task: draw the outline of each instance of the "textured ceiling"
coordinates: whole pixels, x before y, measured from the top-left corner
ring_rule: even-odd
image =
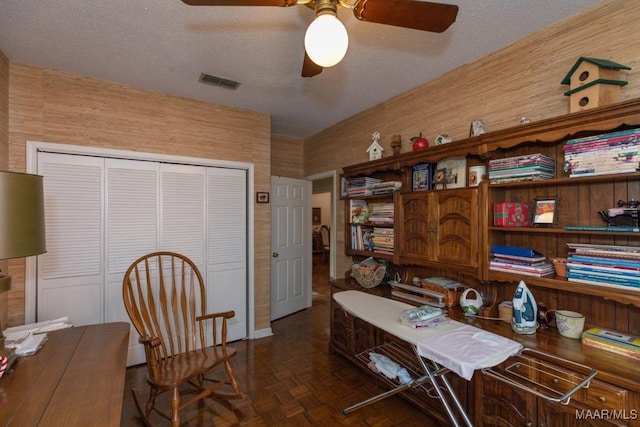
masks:
[[[305,29],[313,19],[313,11],[306,7],[189,7],[178,0],[1,0],[0,5],[0,48],[10,60],[196,99],[271,114],[273,134],[299,138],[307,137],[346,118],[505,46],[537,30],[601,2],[596,0],[443,0],[459,6],[458,19],[446,32],[438,34],[357,21],[349,10],[339,9],[339,17],[346,27],[350,38],[349,51],[341,63],[312,78],[302,78],[300,74],[304,53],[303,42]],[[241,82],[236,91],[197,82],[202,72]]]

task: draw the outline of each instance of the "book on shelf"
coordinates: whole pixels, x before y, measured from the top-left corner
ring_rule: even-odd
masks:
[[[640,228],[636,227],[614,226],[572,226],[568,225],[563,228],[566,230],[589,231],[601,231],[622,232],[640,232]]]
[[[360,223],[365,223],[368,219],[371,213],[368,203],[364,200],[356,199],[349,199],[350,207],[350,222],[355,224]]]
[[[591,256],[605,258],[616,258],[637,260],[640,259],[640,247],[617,245],[586,244],[576,243],[567,243],[568,248],[572,251],[573,254],[580,256]]]
[[[607,140],[619,138],[627,138],[633,136],[640,136],[640,128],[634,128],[636,129],[631,129],[613,132],[595,135],[586,137],[570,139],[564,144],[569,146],[584,143],[596,141]]]
[[[511,246],[505,245],[501,245],[494,244],[492,247],[492,252],[494,256],[505,256],[518,257],[523,260],[527,260],[538,261],[546,259],[544,255],[538,252],[531,248],[525,247]]]
[[[593,282],[604,284],[615,284],[621,286],[625,286],[635,288],[640,288],[640,280],[635,280],[627,277],[623,277],[616,275],[608,275],[602,274],[590,273],[574,272],[570,271],[566,274],[568,279],[586,280]]]
[[[594,256],[588,256],[572,254],[568,255],[567,262],[576,262],[589,263],[603,265],[623,266],[636,268],[640,268],[640,259],[628,259],[617,257],[601,257],[596,255]]]
[[[530,270],[510,268],[505,268],[497,266],[492,266],[490,265],[489,269],[493,271],[507,272],[508,273],[525,275],[527,276],[540,277],[551,276],[555,274],[555,269],[554,271],[553,265],[549,264],[550,268],[542,270]]]

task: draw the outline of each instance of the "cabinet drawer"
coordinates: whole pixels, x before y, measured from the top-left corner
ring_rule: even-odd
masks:
[[[627,398],[628,391],[624,389],[594,379],[586,390],[586,403],[590,406],[597,409],[608,409],[621,410],[627,408]]]
[[[560,395],[568,392],[574,388],[583,379],[576,372],[562,369],[547,362],[543,361],[536,361],[533,365],[536,375],[537,382],[547,388],[556,392]],[[584,400],[583,389],[578,389],[571,398],[580,400]]]

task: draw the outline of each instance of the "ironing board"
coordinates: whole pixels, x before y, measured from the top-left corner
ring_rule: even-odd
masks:
[[[469,427],[473,426],[445,374],[454,371],[469,381],[474,370],[480,370],[484,373],[512,385],[546,398],[545,394],[511,376],[493,368],[513,356],[521,354],[523,350],[522,346],[517,342],[463,323],[453,320],[435,327],[423,328],[415,328],[405,325],[399,320],[402,312],[416,307],[402,302],[355,290],[348,290],[333,294],[334,300],[348,313],[404,341],[412,347],[417,364],[422,369],[420,375],[407,383],[397,385],[391,389],[344,409],[342,413],[346,415],[362,407],[411,388],[418,388],[429,381],[453,425],[460,426],[455,410]],[[588,372],[583,381],[554,401],[568,402],[568,396],[581,387],[586,387],[597,371],[584,367]],[[481,356],[473,356],[477,351],[478,346],[483,347]],[[471,361],[459,360],[461,354],[469,357]],[[477,342],[469,343],[464,341],[477,338]],[[474,351],[467,352],[472,344]]]

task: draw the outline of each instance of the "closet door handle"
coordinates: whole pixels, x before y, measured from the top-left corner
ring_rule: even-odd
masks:
[[[273,252],[272,255],[272,257],[276,258],[280,256],[279,255],[277,252]]]

